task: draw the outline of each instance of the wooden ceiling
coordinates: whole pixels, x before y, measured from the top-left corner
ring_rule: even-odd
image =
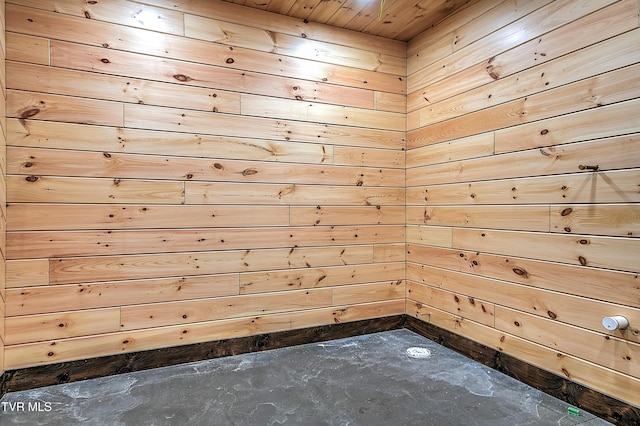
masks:
[[[385,0],[380,14],[382,0],[224,0],[229,2],[293,17],[300,19],[398,40],[407,41],[438,22],[448,15],[470,2],[470,0]]]

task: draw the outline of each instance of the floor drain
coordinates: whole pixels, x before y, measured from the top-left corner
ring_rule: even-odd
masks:
[[[422,359],[427,358],[431,355],[431,351],[429,349],[421,347],[411,347],[406,350],[407,356],[411,357],[412,358]]]

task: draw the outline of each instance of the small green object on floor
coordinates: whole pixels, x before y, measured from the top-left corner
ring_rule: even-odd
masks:
[[[568,407],[568,409],[567,410],[569,415],[574,416],[578,416],[580,415],[580,411],[578,408],[572,407]]]

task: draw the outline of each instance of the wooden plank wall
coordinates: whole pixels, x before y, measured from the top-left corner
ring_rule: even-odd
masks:
[[[478,1],[408,42],[407,216],[407,313],[627,402],[640,406],[640,191],[640,35],[637,0]],[[607,332],[600,323],[603,316],[624,314],[633,325],[625,331]],[[580,165],[599,165],[599,171],[579,170]]]
[[[0,0],[0,86],[2,97],[0,100],[0,375],[4,370],[4,353],[5,329],[4,325],[5,291],[6,242],[6,151],[7,131],[5,114],[6,96],[6,80],[5,65],[6,59],[5,20],[5,0]]]
[[[102,2],[31,0],[7,0],[7,91],[8,173],[6,329],[5,368],[11,369],[133,351],[401,314],[405,312],[405,234],[406,44],[309,23],[217,1],[118,0]]]

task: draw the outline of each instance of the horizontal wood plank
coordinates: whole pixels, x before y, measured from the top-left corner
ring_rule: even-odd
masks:
[[[404,170],[324,165],[318,165],[230,160],[206,159],[166,156],[154,156],[100,152],[92,152],[61,150],[45,150],[30,148],[18,148],[8,147],[7,174],[26,174],[33,175],[147,179],[169,180],[286,183],[373,186],[403,186]]]
[[[344,247],[274,249],[168,253],[143,255],[85,257],[52,259],[50,267],[50,284],[66,284],[129,279],[158,278],[177,276],[190,276],[271,270],[273,269],[308,268],[369,263],[372,259],[372,248],[364,246]]]
[[[626,374],[637,377],[640,366],[632,360],[639,356],[640,344],[624,341],[615,337],[603,338],[602,333],[582,330],[576,327],[554,322],[552,327],[549,323],[553,320],[543,318],[510,309],[496,306],[496,328],[505,332],[530,340],[547,347],[573,355]]]
[[[493,309],[491,309],[491,321],[482,321],[478,318],[456,310],[451,303],[456,297],[449,297],[446,303],[442,303],[437,299],[430,301],[429,297],[436,289],[445,290],[459,295],[456,304],[462,305],[461,300],[469,298],[469,304],[475,307],[478,299],[498,306],[507,307],[545,318],[612,336],[635,343],[640,343],[640,332],[636,326],[625,330],[606,331],[602,326],[601,319],[615,311],[628,318],[640,318],[640,309],[632,308],[586,298],[563,294],[486,278],[476,275],[466,274],[425,266],[418,268],[411,268],[408,272],[408,297],[412,299],[488,325],[493,326]],[[420,284],[413,284],[413,278],[420,278]]]
[[[84,125],[54,122],[45,122],[8,119],[8,145],[39,148],[50,148],[105,152],[112,153],[116,152],[136,154],[171,155],[206,158],[220,158],[284,162],[297,162],[317,164],[323,163],[330,164],[333,156],[333,145],[261,139],[224,137],[194,134]]]
[[[327,307],[332,305],[332,295],[330,289],[316,289],[312,290],[293,291],[286,294],[273,293],[269,294],[235,296],[210,299],[202,299],[195,301],[190,301],[135,305],[122,308],[122,330],[131,330],[172,325],[234,318],[267,314],[279,312],[297,311]]]
[[[30,119],[67,122],[74,123],[119,126],[123,126],[123,114],[122,103],[104,101],[21,91],[7,90],[7,117],[18,118],[23,120]]]
[[[352,138],[360,140],[359,146],[373,147],[389,147],[387,141],[396,139],[401,146],[404,137],[402,132],[312,123],[289,121],[257,117],[250,117],[186,110],[139,105],[125,104],[125,125],[132,128],[184,132],[222,136],[235,137],[264,138],[285,141],[289,140],[302,142],[325,143],[336,138],[341,138],[344,144],[348,144]]]
[[[340,266],[329,268],[322,268],[246,273],[240,273],[240,293],[245,294],[302,289],[317,288],[384,281],[396,282],[402,280],[404,276],[404,264],[400,262],[383,264],[346,266]]]
[[[66,312],[60,312],[53,314],[34,315],[6,318],[5,323],[6,331],[5,344],[11,345],[56,339],[62,339],[81,336],[94,335],[116,332],[120,330],[120,308],[110,308],[97,310]]]
[[[505,179],[467,183],[457,183],[407,188],[407,204],[420,205],[473,204],[523,204],[546,203],[560,204],[571,203],[615,203],[640,201],[640,195],[637,190],[640,179],[636,169],[592,173],[591,171],[560,175],[551,175],[531,178]]]
[[[548,262],[510,256],[497,255],[474,251],[459,250],[442,247],[431,247],[409,243],[407,250],[408,273],[414,280],[419,281],[421,265],[437,267],[515,283],[584,297],[632,307],[640,308],[640,298],[636,290],[638,274],[603,269],[591,268],[553,262]]]
[[[550,213],[550,227],[552,232],[582,234],[614,236],[636,237],[640,236],[640,204],[619,204],[617,205],[568,205],[552,206]]]
[[[316,227],[280,227],[208,229],[158,230],[75,231],[71,232],[48,231],[36,232],[9,232],[9,249],[7,255],[9,259],[81,256],[152,253],[173,253],[189,251],[233,250],[244,249],[309,247],[318,246],[337,246],[362,245],[363,248],[375,243],[389,243],[403,240],[403,225],[382,227],[366,226]],[[370,253],[370,247],[366,250]]]
[[[106,229],[110,230],[127,229],[148,229],[213,228],[277,226],[289,225],[289,206],[232,206],[218,205],[212,206],[130,205],[72,204],[10,204],[8,208],[7,225],[9,231],[49,231]]]
[[[112,179],[71,178],[63,177],[45,177],[29,175],[30,176],[8,176],[7,180],[8,188],[7,195],[9,203],[29,203],[33,202],[38,203],[46,202],[65,203],[144,204],[171,204],[178,205],[184,203],[184,182],[138,180]]]
[[[468,296],[469,292],[458,293],[449,289],[436,288],[432,286],[418,284],[410,281],[407,284],[407,298],[426,305],[435,306],[439,309],[471,320],[488,326],[493,327],[495,320],[495,308],[494,304],[485,300],[476,299],[474,296]]]
[[[186,204],[253,204],[258,205],[269,204],[298,206],[303,205],[358,205],[372,206],[383,205],[398,206],[404,204],[404,188],[381,188],[358,186],[337,186],[297,185],[255,184],[247,185],[239,183],[220,183],[186,182]]]
[[[159,346],[180,345],[254,335],[270,332],[288,330],[341,322],[347,322],[401,314],[404,310],[404,301],[400,300],[342,307],[336,307],[313,310],[207,322],[109,334],[10,346],[6,348],[5,368],[15,369],[31,365],[41,365],[60,362],[155,348]]]
[[[407,170],[407,185],[413,185],[417,183],[447,183],[535,176],[542,176],[578,172],[581,164],[599,165],[599,170],[603,171],[632,168],[638,166],[634,160],[640,153],[640,134],[634,133],[629,135],[619,136],[589,141],[555,145],[543,148],[538,148],[460,161],[454,161]],[[443,144],[431,145],[437,147]],[[601,162],[605,157],[607,162]]]
[[[637,252],[640,247],[640,240],[629,238],[548,234],[526,233],[522,232],[475,230],[469,229],[453,228],[453,246],[462,249],[475,249],[480,251],[498,254],[505,254],[542,260],[555,261],[590,267],[598,267],[633,272],[640,272],[640,266],[635,261]],[[528,241],[525,245],[521,244],[522,240]]]
[[[333,288],[332,291],[334,305],[348,305],[360,303],[376,302],[388,300],[399,299],[404,300],[405,294],[405,281],[388,282],[341,286]]]
[[[34,286],[48,285],[49,281],[49,259],[30,259],[28,260],[12,260],[6,261],[5,284],[7,288],[27,287]]]
[[[341,207],[341,206],[318,206],[313,207],[291,206],[291,225],[296,226],[309,226],[363,224],[391,225],[404,224],[405,211],[404,207],[390,206]]]
[[[495,206],[449,206],[428,207],[408,206],[406,211],[407,217],[407,224],[422,224],[432,226],[470,227],[490,229],[500,229],[523,230],[545,232],[549,232],[549,206],[500,206],[501,215],[497,216]]]
[[[45,38],[32,36],[10,32],[5,32],[6,42],[6,59],[13,61],[19,61],[44,65],[49,65],[49,40]]]
[[[111,281],[89,284],[85,283],[65,285],[40,286],[36,287],[11,289],[7,293],[6,305],[8,317],[48,313],[62,311],[92,309],[184,300],[194,300],[208,298],[238,295],[238,274],[233,274],[190,276],[153,279],[118,281]]]

